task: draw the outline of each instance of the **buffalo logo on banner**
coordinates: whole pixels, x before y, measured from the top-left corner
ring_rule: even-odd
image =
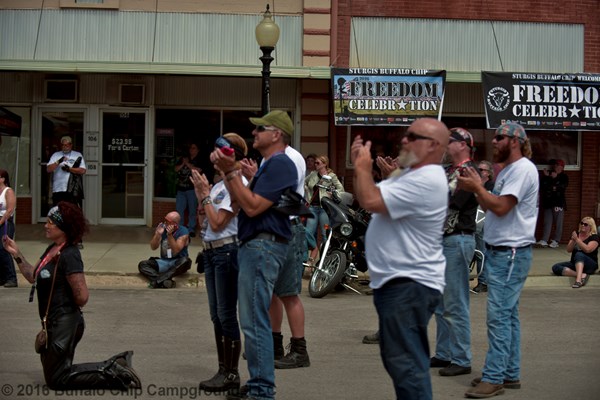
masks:
[[[444,95],[445,77],[445,71],[418,69],[380,68],[360,68],[340,69],[334,68],[332,72],[332,85],[334,120],[336,125],[384,125],[407,126],[418,118],[427,117],[440,119],[441,115]]]
[[[538,73],[482,72],[482,83],[487,123],[488,128],[495,128],[507,122],[516,122],[530,129],[551,130],[600,130],[600,75],[577,73],[572,74]]]

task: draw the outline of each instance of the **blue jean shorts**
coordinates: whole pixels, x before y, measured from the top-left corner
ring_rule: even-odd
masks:
[[[279,297],[283,297],[294,296],[300,294],[302,289],[302,277],[304,269],[303,262],[308,251],[306,240],[306,231],[303,223],[292,224],[292,229],[293,237],[289,244],[288,250],[284,264],[281,269],[274,287],[274,294]]]

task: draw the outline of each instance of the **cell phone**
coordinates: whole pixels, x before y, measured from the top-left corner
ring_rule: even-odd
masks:
[[[221,147],[220,150],[224,155],[229,156],[233,155],[235,152],[235,150],[230,147]]]

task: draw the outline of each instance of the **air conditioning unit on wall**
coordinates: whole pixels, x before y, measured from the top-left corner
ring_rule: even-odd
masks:
[[[145,84],[119,84],[119,103],[123,104],[132,105],[140,105],[144,104],[145,100]]]

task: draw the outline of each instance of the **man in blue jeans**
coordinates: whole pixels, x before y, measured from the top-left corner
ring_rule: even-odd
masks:
[[[249,118],[256,126],[252,133],[254,137],[253,147],[260,152],[265,160],[247,188],[242,181],[241,166],[235,159],[233,155],[229,156],[219,149],[212,152],[210,158],[222,173],[228,192],[241,208],[238,218],[238,238],[241,242],[238,251],[238,293],[240,325],[244,334],[244,342],[250,378],[247,382],[248,392],[228,395],[227,399],[275,399],[275,376],[273,342],[269,312],[274,286],[287,255],[292,233],[289,216],[279,212],[272,207],[280,198],[287,188],[296,189],[297,183],[297,173],[295,165],[285,153],[285,149],[293,132],[293,123],[285,111],[274,110],[261,118]]]
[[[514,123],[506,123],[498,128],[492,141],[494,161],[505,165],[496,180],[493,192],[488,192],[482,184],[478,172],[473,168],[469,168],[463,176],[459,177],[459,187],[474,192],[481,207],[486,210],[484,237],[486,244],[486,267],[488,271],[488,297],[487,310],[488,350],[481,378],[475,378],[472,382],[473,388],[465,393],[466,398],[487,398],[503,393],[505,388],[516,389],[521,388],[520,377],[521,348],[520,343],[520,324],[518,308],[520,295],[531,266],[532,258],[531,246],[535,241],[535,230],[537,219],[537,202],[539,187],[538,173],[534,164],[528,159],[532,154],[529,140],[523,127]]]
[[[448,214],[444,230],[443,246],[446,263],[445,280],[446,284],[442,301],[435,312],[437,325],[436,352],[430,363],[431,368],[441,368],[438,373],[443,376],[453,376],[471,373],[471,340],[470,317],[469,267],[475,251],[475,242],[476,218],[478,203],[473,193],[457,188],[458,178],[466,167],[475,168],[476,164],[470,159],[474,144],[472,134],[463,128],[452,128],[447,151],[452,163],[446,170],[450,190]]]
[[[445,262],[442,245],[442,233],[448,206],[447,197],[439,194],[448,192],[448,183],[443,169],[439,164],[448,144],[449,131],[442,122],[429,118],[421,118],[412,123],[402,141],[402,149],[398,159],[399,164],[405,170],[377,184],[373,180],[370,140],[364,144],[360,136],[355,137],[351,150],[352,163],[355,167],[354,188],[356,196],[361,206],[373,214],[366,236],[366,255],[374,297],[374,302],[379,318],[380,352],[383,363],[393,382],[397,399],[430,400],[432,396],[427,326],[434,311],[440,302],[444,288]]]

